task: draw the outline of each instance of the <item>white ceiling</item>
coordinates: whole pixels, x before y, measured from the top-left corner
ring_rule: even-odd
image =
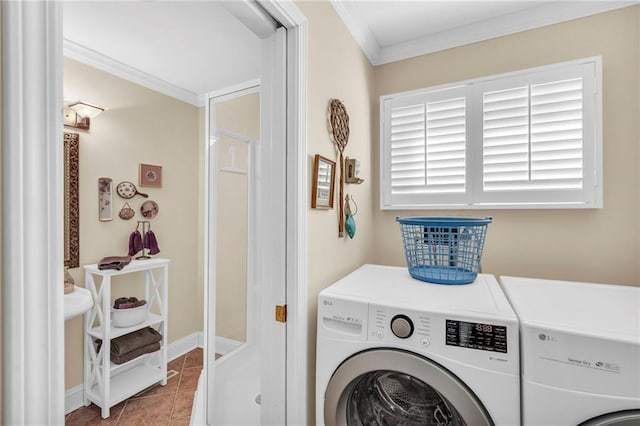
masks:
[[[65,55],[195,105],[204,105],[205,94],[259,80],[260,75],[260,38],[232,14],[238,3],[231,1],[85,1],[65,1],[63,8]],[[358,0],[331,0],[335,9],[373,64],[377,65],[521,31],[623,7],[640,2],[599,0],[583,1],[512,1]]]
[[[191,103],[199,103],[197,96],[260,78],[260,39],[256,35],[226,10],[223,3],[207,1],[132,2],[114,1],[70,1],[63,4],[63,29],[66,55],[115,74],[164,92]]]

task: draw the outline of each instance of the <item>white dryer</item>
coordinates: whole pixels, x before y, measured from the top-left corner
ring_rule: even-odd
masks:
[[[425,283],[411,278],[406,268],[371,265],[365,265],[321,292],[318,299],[317,367],[316,372],[316,425],[474,425],[518,425],[520,421],[519,339],[517,318],[494,277],[480,273],[474,283],[463,285],[441,285]]]
[[[521,333],[522,396],[523,424],[527,426],[561,426],[565,425],[602,426],[609,425],[623,426],[640,425],[640,288],[623,286],[568,282],[512,277],[500,277],[501,284],[520,319]]]

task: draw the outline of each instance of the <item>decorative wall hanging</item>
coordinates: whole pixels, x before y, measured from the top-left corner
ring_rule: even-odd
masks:
[[[64,265],[69,268],[75,268],[79,267],[79,160],[79,135],[76,133],[69,133],[65,132],[64,135]]]
[[[148,219],[152,219],[153,218],[158,214],[159,208],[158,204],[154,201],[152,200],[148,200],[143,203],[140,208],[141,214],[144,218]]]
[[[333,140],[339,152],[340,170],[339,203],[339,237],[344,237],[344,215],[343,211],[344,173],[344,161],[343,152],[348,142],[349,134],[349,117],[343,103],[337,99],[331,99],[329,108],[330,112],[330,123],[332,132]]]
[[[160,253],[160,251],[157,239],[155,235],[151,230],[149,221],[138,221],[137,224],[136,229],[130,234],[128,252],[129,256],[133,256],[142,250],[142,254],[135,259],[149,259],[150,255],[154,255]],[[142,225],[142,234],[140,231],[140,225]],[[144,252],[146,248],[149,252]]]
[[[142,187],[153,187],[158,188],[162,187],[162,166],[144,164],[140,163],[139,166],[139,185]]]
[[[355,184],[360,184],[364,182],[364,179],[360,178],[359,175],[360,162],[353,158],[346,157],[345,160],[346,175],[345,180],[346,183]]]
[[[311,207],[319,209],[332,209],[333,205],[335,185],[335,162],[317,154],[316,153],[314,160],[314,165]]]
[[[102,177],[98,179],[99,205],[99,220],[103,222],[113,220],[112,203],[112,179],[107,177]]]
[[[147,198],[148,194],[141,193],[137,190],[136,186],[132,183],[127,181],[123,181],[118,184],[116,188],[117,194],[122,198],[126,199],[130,199],[137,195]]]
[[[125,203],[118,214],[120,218],[124,220],[128,220],[134,217],[135,215],[135,210],[131,208],[127,201]]]
[[[358,209],[354,199],[347,194],[345,196],[345,223],[346,230],[349,238],[353,239],[355,235],[356,231],[356,225],[354,217],[357,213]],[[350,200],[355,205],[355,211],[352,211],[350,204]]]

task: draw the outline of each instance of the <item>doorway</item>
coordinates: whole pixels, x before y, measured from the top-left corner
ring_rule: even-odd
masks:
[[[3,292],[4,349],[3,362],[3,380],[6,389],[3,398],[3,422],[9,424],[62,424],[64,409],[63,337],[63,293],[55,291],[42,291],[43,282],[50,288],[60,288],[62,284],[62,217],[61,212],[62,186],[61,173],[62,127],[60,121],[62,100],[61,85],[62,40],[60,4],[55,2],[10,2],[3,5],[3,180],[14,182],[13,189],[6,187],[3,196],[3,223],[13,225],[10,234],[3,235],[4,268],[2,281],[21,283]],[[285,153],[282,171],[287,182],[283,221],[287,226],[287,264],[284,276],[292,285],[286,287],[286,299],[290,312],[287,339],[287,420],[291,424],[306,423],[306,303],[306,169],[305,132],[306,20],[293,4],[265,0],[259,3],[287,29],[288,58],[282,68],[288,71],[280,92],[283,115],[289,119],[280,123],[283,131],[277,135]],[[30,217],[29,227],[21,218]],[[12,329],[10,324],[20,324],[20,328]],[[256,4],[246,2],[250,10]],[[49,209],[40,208],[44,203]]]

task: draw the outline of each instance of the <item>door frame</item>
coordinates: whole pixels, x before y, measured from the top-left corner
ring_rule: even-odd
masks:
[[[2,383],[2,424],[64,424],[64,329],[63,268],[63,199],[62,54],[62,22],[61,5],[57,2],[2,2],[2,291]]]
[[[2,399],[2,423],[7,424],[64,424],[64,302],[62,288],[63,281],[62,130],[62,4],[58,2],[36,2],[16,1],[2,3],[2,181],[2,318],[3,338],[2,377],[4,388]],[[307,328],[307,236],[306,217],[307,191],[306,124],[307,48],[307,20],[292,1],[259,0],[259,4],[287,29],[287,194],[287,300],[289,315],[287,326],[286,416],[289,424],[307,424],[307,359],[309,346]]]

